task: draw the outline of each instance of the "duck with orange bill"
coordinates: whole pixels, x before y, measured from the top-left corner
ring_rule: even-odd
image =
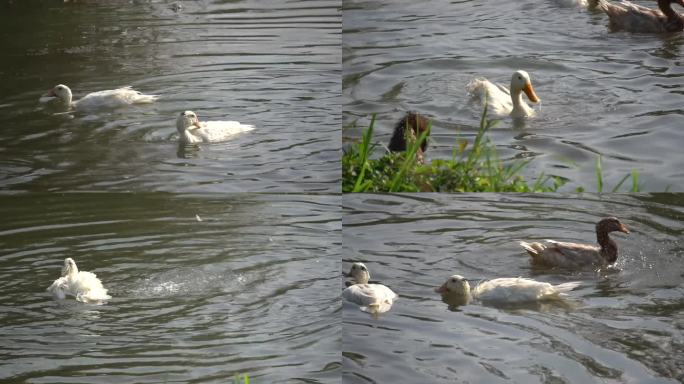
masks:
[[[439,293],[445,298],[457,301],[462,305],[468,304],[472,301],[478,301],[484,304],[495,305],[507,305],[545,301],[560,300],[564,298],[566,293],[578,287],[580,282],[569,282],[555,285],[526,278],[498,278],[481,282],[472,288],[469,283],[462,275],[451,275],[440,287],[435,288],[435,292]]]
[[[232,139],[235,135],[255,129],[254,125],[243,124],[236,121],[200,121],[197,114],[192,111],[184,111],[179,114],[176,120],[176,127],[179,134],[179,140],[184,143],[218,142],[225,141]]]
[[[509,116],[513,118],[519,118],[534,117],[537,113],[522,99],[523,92],[532,103],[537,103],[541,101],[537,95],[533,87],[529,74],[523,70],[518,70],[511,76],[510,88],[492,82],[483,78],[478,78],[471,81],[467,84],[466,88],[469,94],[474,98],[479,100],[482,104],[486,103],[488,114],[493,116],[500,117]]]
[[[59,84],[54,87],[46,94],[39,99],[44,103],[56,104],[66,109],[85,110],[115,109],[129,106],[135,104],[145,104],[154,102],[158,99],[158,95],[150,95],[144,94],[129,87],[124,87],[112,90],[106,90],[89,93],[80,99],[74,101],[71,89],[67,85]]]

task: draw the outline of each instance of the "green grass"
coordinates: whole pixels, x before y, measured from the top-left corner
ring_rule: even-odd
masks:
[[[387,153],[376,159],[371,159],[371,154],[379,144],[372,141],[375,123],[374,115],[369,126],[364,132],[360,143],[351,145],[344,153],[342,158],[343,176],[342,192],[555,192],[569,180],[557,176],[547,175],[543,172],[530,180],[526,180],[521,173],[532,160],[517,160],[504,163],[497,155],[495,147],[485,134],[496,122],[486,119],[486,107],[481,116],[479,131],[469,147],[468,140],[457,138],[451,159],[436,159],[426,164],[419,164],[416,155],[422,141],[426,139],[430,129],[422,133],[420,137],[412,141],[408,141],[406,151],[398,153]],[[616,193],[631,175],[632,181],[630,192],[639,192],[638,173],[634,171],[626,176],[611,190]],[[600,156],[596,163],[597,189],[600,194],[604,188],[602,164]],[[577,191],[581,193],[585,189],[578,186]]]
[[[638,177],[638,172],[634,170],[629,174],[625,175],[615,186],[611,191],[611,193],[619,192],[620,187],[622,186],[627,179],[631,176],[632,180],[631,189],[630,187],[629,192],[639,192]],[[596,166],[595,166],[597,182],[597,189],[598,193],[603,193],[603,169],[602,165],[601,156],[597,157],[597,158]],[[578,188],[578,191],[582,191],[582,188]]]
[[[249,374],[235,374],[233,380],[233,384],[250,384]]]

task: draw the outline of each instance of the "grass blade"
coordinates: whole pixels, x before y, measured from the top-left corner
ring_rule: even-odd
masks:
[[[597,185],[597,189],[598,193],[602,193],[603,188],[602,167],[601,160],[601,156],[599,155],[597,159],[595,173],[596,171]]]

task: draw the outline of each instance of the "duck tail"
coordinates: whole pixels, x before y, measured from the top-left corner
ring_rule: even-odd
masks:
[[[475,78],[468,82],[466,86],[466,90],[468,95],[472,97],[477,97],[483,99],[485,89],[484,85],[485,79],[481,78]]]
[[[543,250],[543,246],[539,243],[528,243],[524,241],[519,241],[519,245],[525,249],[530,256],[534,259],[536,259],[540,257]]]
[[[606,0],[589,0],[588,9],[597,9],[604,12],[610,17],[615,17],[621,15],[627,14],[627,9],[620,5],[611,3]]]
[[[152,103],[158,100],[159,96],[157,95],[153,95],[139,94],[136,98],[136,102],[139,103]]]
[[[605,0],[588,0],[588,7],[589,9],[593,9],[598,8],[600,4],[605,2]]]
[[[562,294],[563,293],[571,291],[580,286],[582,284],[579,282],[567,282],[569,283],[565,283],[559,284],[554,286],[554,289],[558,292]]]
[[[376,302],[365,306],[361,306],[360,309],[364,312],[366,312],[375,315],[382,313],[384,313],[390,310],[392,306],[392,304],[387,302]]]

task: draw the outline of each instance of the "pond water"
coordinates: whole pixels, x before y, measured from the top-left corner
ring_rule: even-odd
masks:
[[[466,83],[478,76],[508,85],[513,71],[523,69],[529,72],[536,91],[542,101],[537,117],[519,125],[506,118],[488,133],[502,159],[527,158],[533,160],[523,174],[532,178],[542,171],[571,180],[562,190],[573,191],[578,187],[596,191],[595,166],[598,155],[602,156],[604,177],[610,189],[632,170],[639,171],[642,191],[684,190],[682,146],[684,142],[682,126],[684,83],[684,67],[681,60],[684,34],[636,34],[609,30],[607,16],[601,13],[567,5],[570,1],[548,0],[499,1],[495,0],[433,1],[428,3],[400,0],[386,2],[355,0],[344,0],[343,5],[343,142],[357,141],[373,114],[377,114],[376,139],[386,144],[396,121],[409,109],[421,112],[433,120],[432,143],[427,158],[450,158],[457,137],[473,137],[478,129],[481,107],[472,104],[465,90]],[[654,1],[636,0],[639,4],[654,7]]]
[[[198,196],[161,193],[139,194],[66,194],[28,194],[0,197],[0,212],[4,218],[0,231],[0,380],[4,383],[113,383],[210,382],[233,383],[234,374],[248,374],[252,383],[340,383],[341,307],[338,294],[341,239],[339,195],[266,195]],[[45,290],[59,275],[65,257],[74,257],[79,269],[96,273],[113,298],[103,305],[83,304],[72,299],[57,302]]]
[[[353,261],[364,261],[373,279],[390,287],[400,296],[390,311],[374,318],[346,301],[343,306],[343,382],[348,383],[493,383],[506,382],[529,383],[671,383],[684,381],[684,254],[681,241],[683,232],[684,202],[683,195],[618,195],[602,198],[592,196],[477,194],[454,195],[438,194],[367,195],[346,194],[343,203],[343,270],[347,270]],[[502,277],[530,277],[555,284],[578,280],[582,285],[570,293],[565,304],[502,308],[474,304],[450,308],[433,290],[454,273],[473,281]],[[615,267],[601,271],[567,271],[531,268],[528,257],[516,241],[550,239],[595,243],[594,225],[600,217],[617,215],[633,233],[612,235],[621,250]]]
[[[275,191],[300,192],[335,192],[340,190],[340,70],[341,15],[338,1],[291,1],[274,4],[255,1],[49,1],[0,1],[0,45],[3,51],[0,63],[0,108],[6,129],[0,130],[0,183],[16,190],[47,191],[84,190],[136,190],[178,192]],[[95,91],[130,85],[141,92],[161,95],[158,103],[99,113],[56,114],[39,106],[38,98],[58,83],[69,85],[76,99]],[[226,143],[204,144],[191,148],[178,147],[175,118],[183,110],[193,110],[204,120],[235,120],[258,127]],[[183,6],[178,12],[171,7],[178,2]]]

